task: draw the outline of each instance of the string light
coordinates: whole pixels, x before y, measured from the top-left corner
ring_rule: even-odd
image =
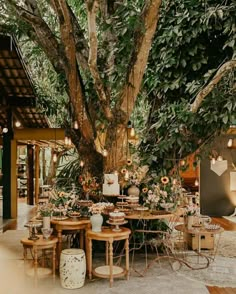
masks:
[[[114,175],[118,176],[119,174],[119,173],[116,169],[114,172]]]
[[[77,121],[74,121],[74,129],[79,129],[79,125]]]
[[[130,136],[133,137],[135,136],[135,130],[133,126],[132,125],[130,132]]]
[[[199,182],[198,179],[195,179],[194,185],[197,186],[199,186]]]
[[[126,170],[124,178],[125,181],[128,181],[129,179],[129,172],[130,171]]]
[[[172,183],[174,184],[172,185],[176,185],[177,183],[177,179],[174,178]]]
[[[55,152],[53,155],[53,162],[56,163],[57,161],[57,154]]]
[[[81,160],[80,163],[80,167],[83,167],[84,165],[84,161]]]
[[[16,121],[15,124],[16,127],[20,127],[21,126],[21,122],[20,121]]]
[[[228,140],[227,147],[231,148],[229,147],[232,147],[233,143],[233,139],[231,138]]]
[[[2,131],[4,132],[2,133],[7,133],[8,132],[8,128],[6,127],[4,127]]]
[[[184,166],[185,164],[185,160],[181,160],[180,163],[181,166]]]
[[[106,157],[108,156],[108,151],[105,149],[103,149],[102,154],[105,158]]]
[[[223,158],[220,154],[217,158],[217,161],[223,161]]]
[[[64,142],[67,147],[69,140],[68,136],[65,136],[64,141]]]

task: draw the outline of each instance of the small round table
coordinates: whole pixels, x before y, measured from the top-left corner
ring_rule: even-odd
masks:
[[[53,278],[55,278],[56,258],[56,248],[58,240],[59,239],[53,236],[52,235],[49,239],[45,240],[41,234],[39,237],[39,239],[35,240],[30,240],[27,238],[23,238],[19,241],[22,243],[24,250],[24,261],[26,261],[27,257],[27,249],[33,249],[34,270],[35,279],[36,277],[37,279],[38,259],[38,252],[39,250],[52,249],[52,270]]]
[[[84,249],[84,231],[90,228],[91,226],[90,220],[88,219],[79,218],[78,220],[74,220],[71,218],[69,218],[65,220],[59,220],[51,218],[51,224],[53,228],[57,231],[58,243],[58,261],[60,260],[60,256],[62,248],[62,232],[65,231],[72,231],[76,230],[80,231],[80,248],[83,249]]]
[[[124,227],[120,227],[120,231],[114,231],[110,228],[103,227],[101,232],[93,232],[91,229],[86,232],[87,241],[86,245],[87,247],[88,271],[89,279],[92,279],[92,275],[102,278],[109,278],[111,288],[113,284],[113,280],[115,277],[126,276],[127,280],[129,279],[129,237],[131,230]],[[93,271],[92,266],[92,240],[105,241],[106,243],[106,265],[97,267]],[[118,266],[113,266],[113,242],[121,240],[125,240],[125,262],[126,260],[125,268]]]

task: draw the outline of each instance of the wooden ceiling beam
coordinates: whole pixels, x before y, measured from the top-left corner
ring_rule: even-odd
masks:
[[[18,129],[14,131],[14,139],[17,140],[64,140],[65,136],[65,129],[59,128],[47,128],[43,129],[29,128],[26,128],[22,129]]]

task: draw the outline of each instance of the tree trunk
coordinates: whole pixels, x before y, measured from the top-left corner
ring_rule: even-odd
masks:
[[[126,126],[124,125],[118,125],[117,127],[113,129],[112,127],[108,130],[106,139],[106,143],[105,148],[106,148],[108,152],[108,156],[105,158],[104,163],[104,171],[107,172],[113,172],[116,170],[120,169],[121,167],[126,165],[128,157],[129,158],[130,158],[130,154],[128,146],[128,131]]]

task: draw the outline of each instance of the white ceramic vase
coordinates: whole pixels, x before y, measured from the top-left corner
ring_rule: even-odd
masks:
[[[43,228],[49,229],[50,227],[50,223],[51,217],[49,216],[44,216],[43,219]]]
[[[138,187],[134,185],[133,185],[129,187],[127,191],[127,192],[129,196],[132,195],[138,197],[140,193],[140,191]]]
[[[187,216],[187,227],[190,231],[191,230],[194,222],[194,216]]]
[[[101,232],[101,230],[103,222],[103,216],[100,214],[93,214],[90,218],[91,223],[92,227],[92,231],[97,232]]]

